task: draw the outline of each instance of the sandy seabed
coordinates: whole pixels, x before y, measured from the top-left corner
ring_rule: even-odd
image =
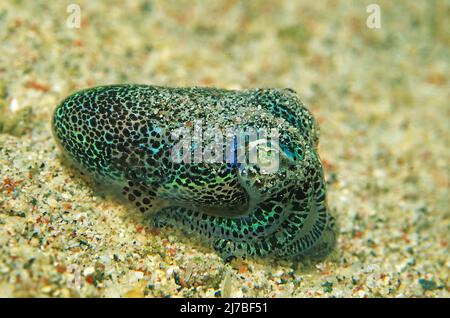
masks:
[[[68,28],[67,1],[0,1],[0,296],[107,297],[449,297],[449,267],[450,109],[449,105],[450,3],[445,1],[377,1],[381,10],[381,29],[370,29],[366,25],[368,1],[123,1],[78,1],[81,11],[81,28]],[[258,87],[290,87],[297,91],[317,119],[321,130],[319,150],[325,169],[330,207],[338,218],[340,230],[337,248],[326,260],[294,262],[269,259],[246,259],[225,263],[206,245],[174,229],[152,229],[146,216],[101,194],[75,169],[63,163],[51,134],[50,118],[54,108],[65,97],[78,89],[113,83],[136,83],[175,86],[214,86],[231,89]]]

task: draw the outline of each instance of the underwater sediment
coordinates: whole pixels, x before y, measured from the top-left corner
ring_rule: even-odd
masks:
[[[448,2],[376,1],[381,10],[381,29],[371,29],[366,26],[366,4],[356,1],[287,1],[199,2],[135,1],[127,7],[100,2],[77,1],[81,10],[80,28],[67,26],[67,2],[0,1],[0,274],[0,296],[57,297],[361,297],[449,297],[449,183],[448,164],[450,160],[448,94],[449,73]],[[326,260],[316,262],[305,258],[295,261],[267,257],[239,259],[227,263],[212,249],[194,236],[186,236],[179,228],[153,227],[146,213],[115,201],[96,190],[93,180],[64,162],[52,136],[51,118],[56,106],[67,96],[84,88],[112,83],[140,83],[164,86],[209,86],[238,90],[260,87],[290,87],[298,92],[320,127],[320,142],[317,149],[323,166],[329,211],[338,218],[339,228],[336,247]]]

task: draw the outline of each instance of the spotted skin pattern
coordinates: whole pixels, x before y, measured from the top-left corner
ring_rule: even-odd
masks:
[[[82,169],[114,189],[118,189],[143,212],[158,209],[151,217],[155,226],[176,226],[187,232],[196,233],[211,243],[224,259],[251,256],[267,256],[290,258],[307,255],[322,258],[334,248],[336,237],[335,220],[328,211],[322,167],[317,151],[318,131],[313,118],[292,89],[253,89],[237,91],[212,88],[175,88],[141,85],[111,85],[79,91],[65,99],[54,111],[53,130],[56,140],[66,154]],[[217,127],[223,131],[230,127],[261,129],[276,128],[279,132],[279,168],[269,173],[265,172],[256,164],[229,162],[176,162],[170,157],[175,143],[171,132],[181,128],[193,130],[199,120],[203,134],[208,127]],[[194,142],[190,149],[195,152]]]

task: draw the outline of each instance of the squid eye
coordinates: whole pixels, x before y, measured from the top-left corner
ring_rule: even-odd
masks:
[[[278,147],[259,146],[258,151],[258,166],[262,174],[263,173],[272,173],[278,170],[279,166],[280,155]]]
[[[274,142],[268,143],[266,139],[260,139],[253,142],[249,143],[249,150],[250,162],[258,169],[261,174],[267,174],[272,173],[277,171],[279,167],[280,154],[280,150],[278,144]]]

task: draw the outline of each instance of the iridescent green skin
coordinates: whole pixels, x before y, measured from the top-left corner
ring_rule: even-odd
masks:
[[[152,216],[155,226],[172,225],[203,236],[226,259],[242,256],[271,256],[289,258],[305,255],[324,256],[334,248],[336,233],[334,218],[328,212],[322,166],[317,152],[318,134],[314,119],[298,98],[295,92],[289,89],[255,89],[238,91],[209,88],[174,88],[140,85],[114,85],[83,90],[70,96],[56,108],[53,120],[54,135],[66,154],[84,170],[113,188],[118,188],[143,212],[148,211],[152,204],[162,200],[169,203]],[[170,158],[174,143],[169,133],[180,127],[190,127],[198,120],[202,121],[203,130],[209,127],[277,128],[280,133],[280,165],[276,172],[262,173],[256,165],[225,163],[177,163]]]

